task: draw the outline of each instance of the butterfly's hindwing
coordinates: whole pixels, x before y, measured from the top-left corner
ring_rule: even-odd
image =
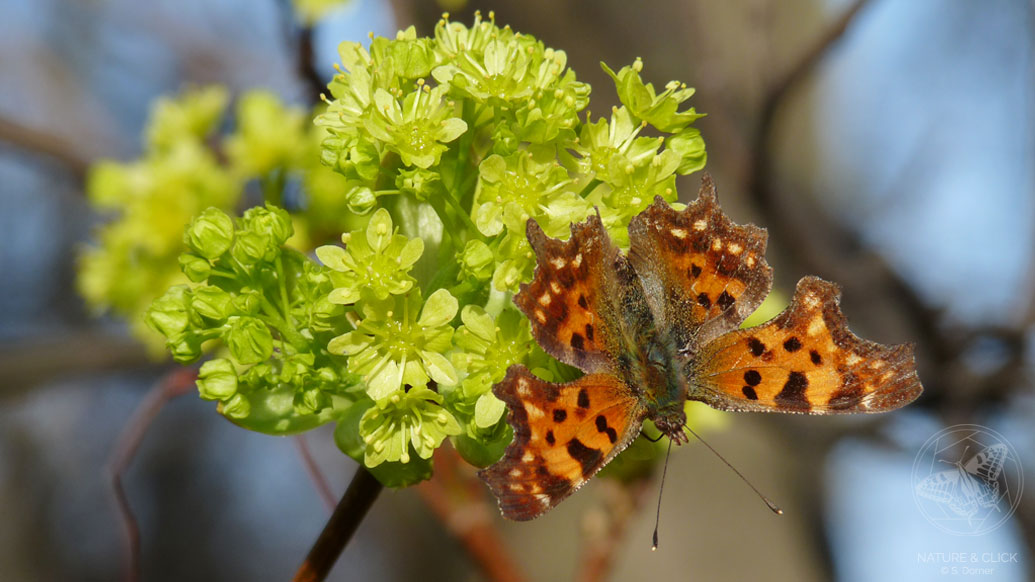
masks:
[[[514,439],[499,462],[481,471],[480,475],[497,497],[503,515],[511,519],[526,520],[538,517],[580,487],[638,436],[645,412],[631,389],[609,374],[590,374],[566,384],[554,384],[537,378],[521,365],[510,367],[505,378],[493,388],[494,394],[507,404],[509,411],[508,420],[514,429]]]

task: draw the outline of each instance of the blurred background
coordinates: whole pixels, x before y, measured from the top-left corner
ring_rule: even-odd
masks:
[[[724,208],[735,220],[768,226],[777,287],[788,292],[802,275],[815,274],[842,284],[844,310],[858,335],[886,343],[915,342],[925,394],[907,409],[873,418],[816,418],[736,415],[708,434],[711,443],[786,511],[775,518],[734,475],[697,443],[673,452],[662,511],[660,548],[649,552],[656,484],[630,496],[600,478],[545,517],[530,523],[508,523],[493,515],[491,525],[503,538],[515,580],[597,579],[943,580],[957,567],[981,568],[981,580],[1032,580],[1031,540],[1035,539],[1035,486],[1018,489],[1019,478],[1035,484],[1035,398],[1032,391],[1035,283],[1035,3],[1023,0],[900,0],[586,1],[353,0],[314,27],[315,70],[329,80],[338,42],[413,26],[428,35],[443,10],[467,24],[476,8],[567,53],[571,67],[594,88],[592,108],[599,113],[618,101],[598,62],[618,68],[642,56],[645,79],[660,85],[677,78],[699,90],[690,103],[709,115],[699,121]],[[75,255],[99,220],[83,197],[85,171],[94,160],[135,158],[151,100],[190,84],[223,83],[235,92],[262,86],[297,104],[310,96],[286,3],[245,0],[6,0],[0,7],[0,535],[0,580],[113,580],[122,577],[126,538],[113,501],[108,462],[128,418],[170,367],[149,359],[116,319],[95,319],[74,290]],[[307,471],[297,440],[248,433],[223,420],[212,405],[188,393],[159,411],[123,481],[139,520],[144,580],[287,580],[330,514]],[[329,579],[338,580],[481,580],[487,575],[434,509],[434,490],[384,491]],[[991,429],[1014,448],[1000,526],[979,535],[961,535],[931,523],[919,508],[914,461],[938,430],[965,422]],[[336,450],[328,430],[316,430],[305,441],[336,496],[346,487],[356,465]],[[683,201],[694,198],[697,175],[679,184]]]

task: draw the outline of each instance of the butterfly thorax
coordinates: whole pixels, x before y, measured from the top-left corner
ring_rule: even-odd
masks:
[[[684,427],[686,420],[684,407],[687,397],[688,385],[679,368],[675,363],[680,361],[673,342],[658,334],[652,333],[644,338],[647,349],[643,350],[631,378],[626,379],[631,386],[639,386],[643,390],[642,400],[646,406],[646,415],[662,433],[678,443],[688,442]]]

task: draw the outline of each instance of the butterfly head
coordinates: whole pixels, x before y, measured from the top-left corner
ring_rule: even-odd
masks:
[[[653,421],[656,427],[665,435],[677,444],[682,444],[688,442],[688,436],[684,429],[686,422],[686,418],[685,413],[681,405],[677,407],[673,406],[659,409],[653,416]]]

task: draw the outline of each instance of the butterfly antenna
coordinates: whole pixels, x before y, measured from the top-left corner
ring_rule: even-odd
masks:
[[[764,495],[741,473],[710,445],[688,426],[684,425],[684,429],[694,436],[724,463],[753,490],[764,503],[768,506],[770,510],[779,515],[783,515],[783,510],[772,501],[768,497]]]
[[[669,458],[672,447],[672,441],[670,438],[666,456],[661,483],[659,490],[655,527],[653,533],[651,550],[656,552],[658,545],[658,533],[660,518],[660,512],[663,489],[665,483]]]

